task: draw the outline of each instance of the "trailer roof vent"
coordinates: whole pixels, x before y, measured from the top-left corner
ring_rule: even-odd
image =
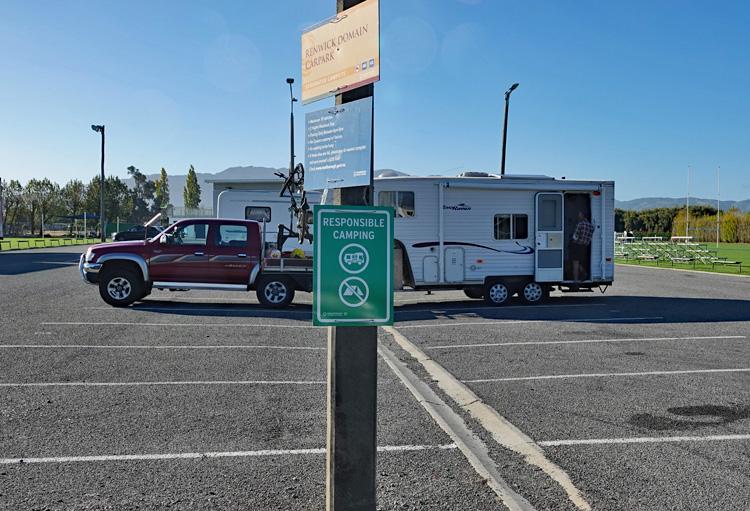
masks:
[[[506,174],[500,177],[503,179],[514,179],[535,180],[554,180],[554,177],[545,175],[520,174],[519,174]]]
[[[467,171],[460,173],[457,177],[483,178],[493,177],[495,176],[491,176],[489,173],[484,172],[470,171]]]
[[[375,178],[399,177],[404,176],[408,176],[408,174],[403,172],[391,169],[380,169],[375,171]]]

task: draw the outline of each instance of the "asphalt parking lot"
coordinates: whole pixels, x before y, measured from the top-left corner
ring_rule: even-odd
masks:
[[[381,330],[378,399],[378,493],[380,509],[483,510],[487,509],[730,510],[750,509],[750,278],[618,266],[615,286],[604,294],[554,295],[546,305],[491,308],[458,292],[397,294],[396,325]],[[294,307],[284,312],[262,309],[251,294],[157,292],[129,309],[113,309],[102,302],[95,287],[83,284],[77,272],[78,249],[59,248],[0,255],[0,509],[321,509],[324,505],[326,330],[310,326],[310,295],[300,294]]]

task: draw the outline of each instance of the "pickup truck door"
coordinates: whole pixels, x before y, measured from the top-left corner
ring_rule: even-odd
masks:
[[[166,236],[168,243],[154,242],[149,263],[149,269],[151,280],[157,282],[203,283],[210,282],[209,250],[210,223],[203,221],[180,223],[170,232],[171,236]]]
[[[212,234],[212,245],[210,249],[210,274],[211,282],[221,284],[248,285],[252,268],[259,263],[258,258],[258,247],[248,241],[254,237],[249,225],[244,223],[221,222],[216,224],[214,234]]]

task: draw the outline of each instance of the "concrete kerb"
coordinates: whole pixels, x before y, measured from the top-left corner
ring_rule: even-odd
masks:
[[[546,457],[542,449],[533,440],[493,409],[487,405],[467,386],[458,380],[437,362],[433,360],[393,327],[382,327],[393,337],[394,341],[422,366],[433,379],[441,390],[453,399],[461,409],[477,420],[492,436],[495,441],[502,446],[521,455],[528,464],[538,467],[563,489],[571,503],[583,511],[590,511],[591,507],[581,492],[574,484],[566,472]]]
[[[616,264],[619,266],[623,266],[637,268],[644,268],[656,270],[664,270],[682,272],[697,273],[718,276],[737,277],[750,278],[750,275],[740,274],[734,273],[714,272],[701,270],[683,269],[679,268],[659,267],[645,265],[641,265],[617,262]]]

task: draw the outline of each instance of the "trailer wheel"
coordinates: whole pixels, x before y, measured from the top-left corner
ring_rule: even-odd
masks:
[[[533,281],[527,283],[519,294],[524,302],[528,304],[537,304],[543,302],[547,297],[549,292],[547,287]]]
[[[283,277],[265,276],[260,278],[256,288],[256,295],[260,303],[265,306],[272,308],[284,308],[293,301],[295,293],[295,289],[290,281]]]
[[[501,281],[494,281],[485,285],[484,296],[485,301],[490,305],[499,306],[505,304],[511,296],[511,291],[505,283]]]

